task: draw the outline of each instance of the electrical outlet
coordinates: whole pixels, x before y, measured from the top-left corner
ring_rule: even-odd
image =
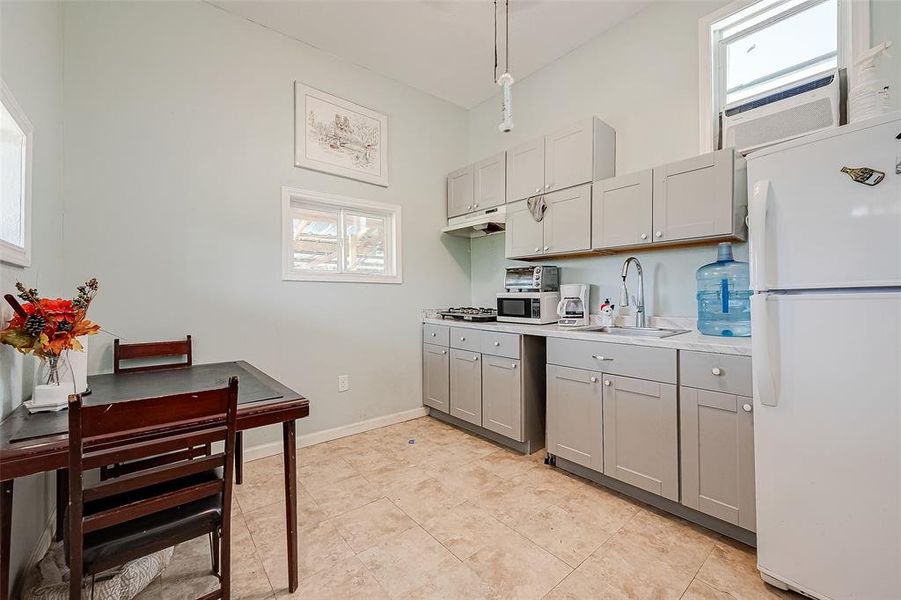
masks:
[[[349,391],[349,376],[345,374],[338,376],[338,391],[340,392]]]

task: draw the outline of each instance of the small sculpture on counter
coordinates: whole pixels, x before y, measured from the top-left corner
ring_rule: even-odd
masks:
[[[615,307],[607,297],[604,302],[599,307],[601,325],[608,327],[613,326],[615,311],[614,312]]]

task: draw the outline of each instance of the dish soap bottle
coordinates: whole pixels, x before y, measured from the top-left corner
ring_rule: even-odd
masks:
[[[700,267],[697,271],[698,330],[707,335],[744,337],[751,336],[750,303],[750,280],[748,263],[734,260],[731,242],[719,243],[717,261]]]

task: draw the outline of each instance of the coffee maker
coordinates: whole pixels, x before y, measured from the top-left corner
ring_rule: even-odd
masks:
[[[562,327],[584,327],[589,325],[589,305],[588,301],[589,287],[587,284],[566,284],[560,286],[560,293],[561,299],[558,304],[557,309],[557,313],[559,317],[558,325]]]

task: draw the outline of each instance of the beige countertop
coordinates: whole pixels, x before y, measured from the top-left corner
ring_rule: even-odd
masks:
[[[734,338],[703,335],[696,330],[664,338],[653,338],[640,336],[613,335],[584,328],[580,329],[559,327],[555,324],[541,325],[498,322],[478,323],[434,318],[427,315],[421,320],[425,323],[463,328],[546,337],[552,337],[656,347],[744,356],[751,356],[751,338]],[[670,327],[664,323],[655,323],[651,316],[653,326]]]

